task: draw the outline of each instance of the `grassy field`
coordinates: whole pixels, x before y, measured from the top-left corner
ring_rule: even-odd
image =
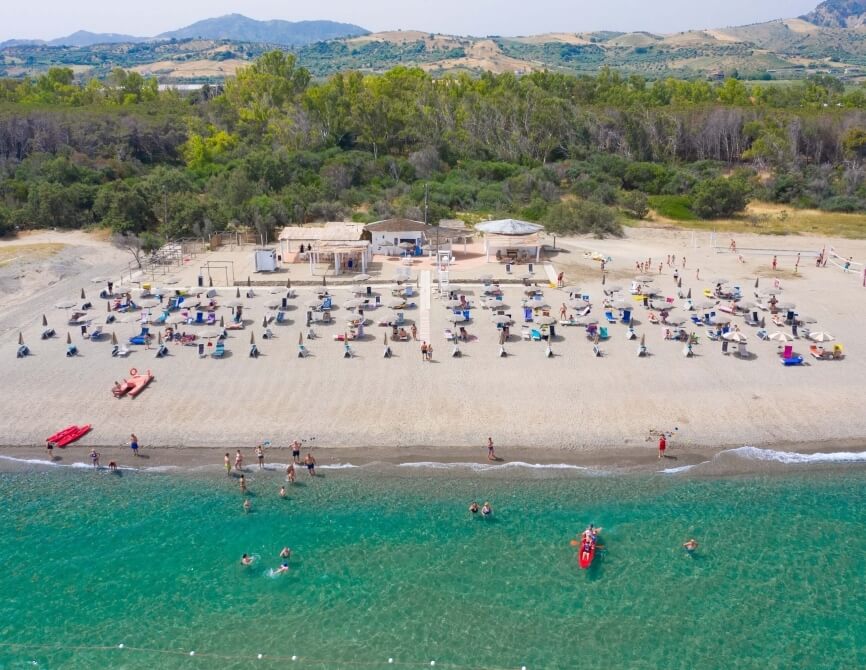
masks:
[[[866,215],[856,214],[826,212],[810,209],[797,209],[774,204],[759,202],[751,203],[744,214],[730,219],[710,220],[697,220],[687,207],[682,208],[668,202],[669,198],[664,196],[660,209],[653,208],[650,219],[642,224],[648,226],[664,226],[707,231],[747,233],[773,235],[799,234],[806,235],[862,239],[866,238]],[[691,214],[692,218],[682,218]]]

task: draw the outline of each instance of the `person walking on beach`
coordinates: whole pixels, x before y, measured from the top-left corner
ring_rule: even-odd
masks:
[[[131,433],[130,438],[130,447],[135,458],[139,455],[138,452],[139,445],[137,436],[133,433]]]
[[[224,458],[224,466],[226,470],[227,476],[231,476],[231,463],[230,456],[228,452],[226,452]]]
[[[496,461],[497,459],[495,453],[494,445],[492,437],[488,437],[487,450],[488,450],[487,457],[488,461]]]
[[[98,468],[99,466],[99,456],[98,451],[97,453],[95,449],[92,449],[89,455],[91,459],[92,463],[93,468]]]
[[[774,255],[771,264],[772,269],[774,272],[777,268],[777,265],[778,261],[777,256]]]
[[[50,441],[47,441],[46,445],[49,461],[53,461],[53,453],[54,443]]]
[[[316,475],[315,471],[316,461],[312,454],[313,453],[308,453],[305,458],[305,464],[308,470],[309,476],[314,476]]]
[[[433,345],[428,343],[427,348],[427,359],[428,363],[433,361]]]
[[[256,446],[255,452],[258,460],[259,468],[261,470],[265,469],[264,468],[264,453],[263,448],[261,444]]]
[[[292,458],[294,463],[300,464],[301,460],[300,453],[301,455],[301,444],[299,440],[295,439],[292,443]]]
[[[666,447],[666,437],[663,432],[659,437],[658,450],[658,459],[662,459],[665,455]]]
[[[235,470],[241,470],[243,463],[243,457],[241,453],[240,449],[237,449],[234,464]]]
[[[421,349],[422,361],[426,361],[427,359],[427,345],[426,341],[423,341],[421,345]]]
[[[295,470],[294,463],[290,463],[286,470],[286,481],[292,484],[296,483],[295,482],[296,474]]]

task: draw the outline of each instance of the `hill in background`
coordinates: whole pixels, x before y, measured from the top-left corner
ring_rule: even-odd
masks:
[[[196,38],[245,42],[258,42],[289,46],[294,46],[340,38],[367,34],[369,31],[357,25],[327,21],[305,21],[293,22],[281,20],[258,21],[239,14],[231,14],[225,16],[203,20],[183,28],[158,35],[156,39],[192,39]]]
[[[814,25],[835,28],[853,28],[866,26],[866,0],[827,0],[819,5],[813,12],[800,17],[802,19]]]

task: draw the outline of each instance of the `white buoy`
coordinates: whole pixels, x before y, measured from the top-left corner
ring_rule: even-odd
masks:
[[[259,653],[257,656],[258,659],[262,659],[263,658],[263,654]]]
[[[430,664],[431,666],[435,666],[436,663],[435,660],[431,661]]]
[[[297,656],[295,655],[294,654],[291,658],[292,661],[296,661],[297,660]]]
[[[388,661],[389,664],[393,664],[394,660],[393,658],[389,658]]]
[[[118,644],[118,648],[121,649],[125,648],[123,643],[119,643],[121,644]]]
[[[190,651],[189,654],[190,656],[194,656],[195,655],[195,651]]]

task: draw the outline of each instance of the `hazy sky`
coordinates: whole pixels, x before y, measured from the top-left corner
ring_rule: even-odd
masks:
[[[27,2],[0,0],[0,40],[11,38],[56,38],[80,29],[150,36],[186,25],[200,19],[236,12],[258,19],[328,19],[358,24],[371,30],[418,29],[433,32],[476,35],[515,35],[557,31],[572,32],[604,29],[632,31],[674,32],[691,28],[721,27],[796,16],[811,10],[820,0],[617,0],[403,0],[399,2],[378,0],[320,0],[304,4],[273,0],[151,0],[143,2],[91,0],[31,0]]]

